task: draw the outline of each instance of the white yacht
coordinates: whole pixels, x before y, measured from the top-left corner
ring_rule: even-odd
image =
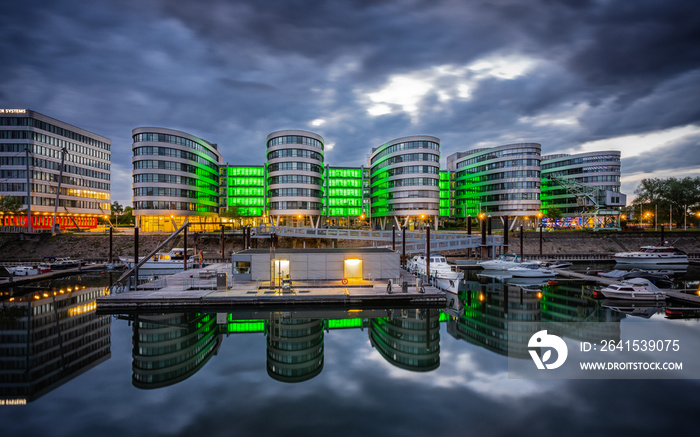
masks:
[[[540,278],[551,277],[556,276],[556,273],[550,269],[542,267],[539,263],[535,262],[525,262],[520,264],[516,267],[508,268],[508,273],[514,277],[536,278]]]
[[[634,300],[664,300],[666,297],[666,293],[657,287],[648,280],[643,278],[633,278],[617,284],[612,284],[600,290],[600,293],[607,298],[613,299]]]
[[[518,255],[510,253],[499,255],[496,259],[483,261],[476,264],[486,270],[507,270],[511,268],[516,267],[522,262],[522,258]]]
[[[439,254],[435,254],[430,256],[430,276],[434,279],[434,283],[438,288],[451,293],[458,294],[459,281],[463,278],[463,273],[453,270],[452,266],[448,264],[445,257]],[[426,275],[426,258],[423,254],[419,256],[415,256],[407,262],[407,268],[410,272],[422,275]]]
[[[619,264],[652,265],[681,265],[688,264],[688,256],[682,251],[672,246],[656,245],[658,246],[642,246],[639,251],[633,252],[626,252],[616,253],[612,258]]]

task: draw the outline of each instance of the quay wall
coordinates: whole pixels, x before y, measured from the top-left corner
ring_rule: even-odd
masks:
[[[104,261],[108,259],[109,241],[108,235],[103,233],[90,233],[86,234],[64,234],[53,237],[48,235],[33,237],[24,241],[15,236],[5,235],[0,238],[0,263],[39,262],[46,256],[67,256],[87,260]],[[542,252],[546,255],[568,255],[613,254],[617,252],[637,250],[640,246],[658,244],[661,240],[661,232],[611,232],[601,233],[568,231],[562,232],[543,232]],[[279,237],[279,247],[291,248],[372,247],[376,244],[372,241],[354,240],[332,240],[312,238],[295,238]],[[191,233],[188,239],[188,247],[203,251],[205,259],[219,259],[221,247],[219,234],[201,234],[194,237]],[[700,232],[668,232],[664,232],[664,240],[690,254],[700,254]],[[113,255],[116,259],[120,256],[133,258],[134,250],[134,234],[116,233],[113,238]],[[139,255],[144,256],[167,238],[167,234],[156,234],[146,233],[139,236]],[[525,232],[524,237],[524,251],[526,255],[539,255],[539,234],[534,232]],[[225,251],[229,260],[231,252],[243,250],[241,234],[225,234]],[[520,241],[517,233],[509,233],[510,252],[518,253],[520,249]],[[183,247],[183,240],[180,236],[162,250],[167,251],[174,247]],[[269,240],[259,238],[257,248],[269,248]],[[463,251],[443,252],[444,255],[464,255]],[[377,242],[378,246],[390,246],[391,242]],[[400,249],[400,240],[397,239],[397,249]]]

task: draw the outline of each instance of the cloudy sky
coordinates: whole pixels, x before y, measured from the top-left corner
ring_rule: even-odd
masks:
[[[326,162],[335,165],[364,165],[369,149],[397,137],[424,133],[441,138],[443,159],[453,152],[524,141],[542,143],[543,154],[615,149],[623,152],[623,191],[631,195],[641,178],[698,175],[700,164],[700,4],[688,0],[624,1],[600,0],[428,0],[283,1],[179,0],[27,0],[5,3],[0,11],[0,107],[29,108],[112,139],[112,199],[131,204],[131,129],[141,126],[158,126],[182,130],[220,145],[225,161],[234,164],[263,164],[265,135],[279,129],[304,129],[320,133],[327,143]]]

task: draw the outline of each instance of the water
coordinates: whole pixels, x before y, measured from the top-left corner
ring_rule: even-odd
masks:
[[[471,275],[461,300],[448,312],[407,310],[319,313],[315,312],[208,314],[179,314],[164,316],[97,316],[89,297],[101,289],[71,280],[53,283],[28,295],[40,313],[34,316],[32,385],[44,388],[28,395],[28,405],[0,407],[3,436],[244,435],[289,432],[295,435],[522,435],[648,435],[694,426],[697,380],[508,380],[507,359],[497,333],[500,322],[526,320],[578,319],[650,323],[647,319],[617,313],[579,295],[580,285],[549,286],[542,300],[526,292],[521,306],[518,288],[482,283]],[[27,330],[11,330],[4,321],[2,339],[1,400],[12,390],[31,390],[8,381],[25,378],[26,343],[16,342]],[[699,330],[698,320],[669,321],[660,312],[649,319],[661,323],[686,323]],[[67,312],[57,327],[51,304]],[[689,284],[700,277],[692,268],[683,280]],[[57,328],[66,335],[60,345],[55,341]],[[68,298],[70,286],[73,301],[65,307],[60,302]]]

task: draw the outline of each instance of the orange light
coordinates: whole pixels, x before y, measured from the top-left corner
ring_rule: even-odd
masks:
[[[484,301],[484,297],[483,293],[480,293],[479,297],[479,301],[483,302]]]
[[[543,293],[541,291],[537,293],[537,298],[540,299],[543,297]]]

